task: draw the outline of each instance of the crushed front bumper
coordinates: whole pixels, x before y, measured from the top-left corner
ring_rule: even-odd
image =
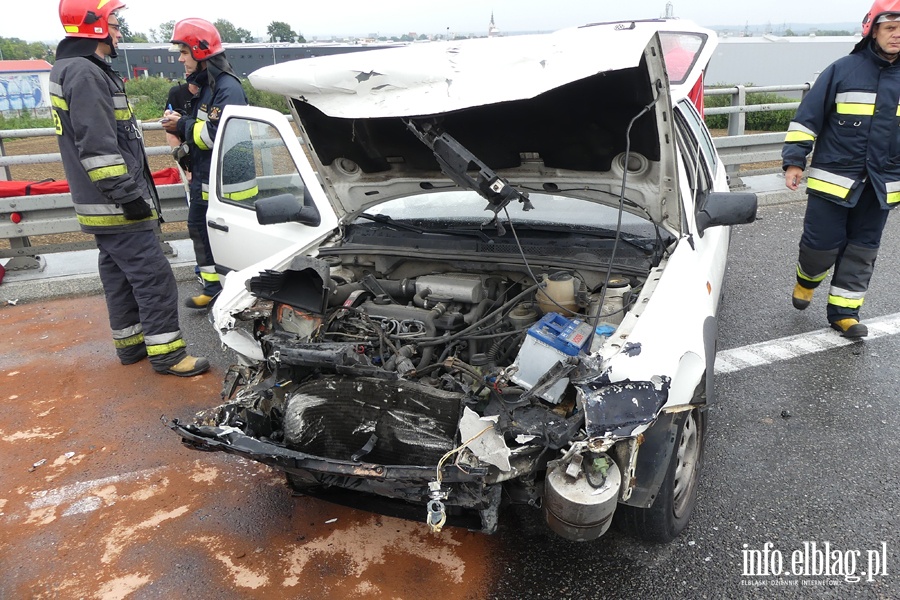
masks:
[[[202,426],[181,423],[176,418],[168,426],[179,435],[186,446],[203,451],[220,451],[263,463],[286,473],[292,486],[304,494],[382,514],[421,521],[425,518],[429,497],[429,484],[437,479],[437,467],[376,464],[335,460],[310,455],[249,436],[235,428]],[[496,531],[501,483],[491,482],[493,468],[464,467],[454,464],[441,468],[441,483],[446,492],[447,524],[488,533]]]

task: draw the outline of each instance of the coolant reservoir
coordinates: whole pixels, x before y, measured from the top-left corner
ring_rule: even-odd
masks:
[[[552,274],[549,277],[545,276],[543,282],[545,287],[538,290],[536,297],[538,306],[544,314],[555,312],[567,317],[572,316],[577,307],[575,296],[575,280],[570,273],[561,272]]]
[[[609,529],[617,503],[618,494],[621,484],[621,474],[615,462],[603,454],[593,460],[605,460],[607,464],[606,476],[597,488],[589,482],[584,472],[578,472],[576,478],[568,474],[565,466],[557,466],[547,471],[543,502],[545,517],[548,525],[556,534],[573,541],[589,541],[597,539]]]

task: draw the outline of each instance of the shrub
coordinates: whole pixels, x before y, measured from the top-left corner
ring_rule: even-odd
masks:
[[[758,112],[746,113],[746,122],[745,129],[752,131],[787,131],[788,126],[795,114],[796,110],[777,110]],[[796,102],[796,99],[779,96],[773,93],[761,93],[754,92],[746,94],[746,105],[786,103]],[[727,95],[704,96],[704,103],[707,108],[731,106],[731,96]],[[728,115],[706,115],[705,120],[709,129],[726,129],[728,125]]]
[[[242,79],[242,85],[251,106],[257,106],[274,109],[286,115],[289,111],[286,98],[281,95],[258,90],[251,85],[248,79]]]
[[[137,120],[156,120],[161,118],[166,105],[169,91],[176,83],[160,77],[142,77],[127,81],[125,85],[127,94],[131,102]],[[289,113],[287,102],[284,96],[258,90],[252,87],[247,79],[242,79],[241,83],[250,105],[270,108],[285,114]],[[54,124],[52,117],[41,118],[24,109],[19,116],[0,116],[0,130],[40,128],[53,128]]]
[[[170,88],[176,84],[165,79],[156,77],[132,79],[126,83],[126,91],[133,104],[136,117],[141,120],[152,120],[161,118],[165,107]],[[259,106],[273,109],[283,113],[289,112],[284,96],[258,90],[252,87],[247,79],[242,79],[241,84],[251,106]]]
[[[140,120],[153,120],[161,118],[166,105],[169,91],[176,83],[160,77],[142,77],[126,81],[126,92],[133,105],[135,116]]]

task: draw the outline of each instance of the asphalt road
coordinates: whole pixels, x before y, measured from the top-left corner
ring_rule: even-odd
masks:
[[[900,453],[897,361],[900,335],[890,334],[788,358],[760,351],[765,361],[717,375],[698,507],[688,531],[671,545],[642,544],[612,531],[595,543],[569,543],[547,532],[536,512],[519,508],[502,515],[499,532],[492,537],[450,529],[435,538],[420,524],[379,517],[290,494],[280,476],[259,465],[227,456],[186,450],[160,421],[160,416],[184,418],[217,402],[220,378],[229,361],[202,314],[182,314],[182,325],[192,350],[212,358],[214,372],[191,380],[154,376],[146,363],[122,368],[111,359],[102,301],[95,297],[0,308],[0,574],[0,600],[24,598],[358,598],[563,599],[651,597],[658,598],[898,598],[898,477],[895,462]],[[720,321],[720,351],[734,353],[748,346],[800,335],[799,348],[820,349],[802,340],[823,333],[825,298],[821,292],[805,312],[794,311],[789,300],[803,204],[761,207],[758,222],[735,230]],[[897,289],[900,242],[900,219],[894,214],[889,223],[863,317],[889,319],[900,313]],[[766,564],[790,569],[796,553],[816,556],[828,543],[829,575],[751,575],[743,573],[748,552],[766,550]],[[180,284],[181,297],[196,293],[196,283]]]
[[[898,401],[900,397],[899,335],[888,336],[716,376],[716,400],[710,410],[709,431],[698,508],[686,533],[670,545],[645,545],[615,534],[583,546],[552,538],[530,521],[507,518],[499,535],[501,548],[490,598],[739,598],[900,598],[897,572],[900,543],[897,459],[900,453]],[[734,229],[720,323],[719,350],[725,351],[798,334],[819,333],[826,327],[824,294],[820,291],[807,311],[796,311],[790,304],[797,248],[805,204],[761,207],[757,223]],[[846,574],[857,555],[856,573],[867,570],[868,551],[886,549],[887,575],[852,583],[843,576],[743,576],[745,550],[779,550],[785,568],[790,570],[793,553],[811,554],[813,541],[820,552],[827,541]],[[869,318],[900,314],[900,298],[897,294],[900,266],[900,219],[891,215],[862,317]]]

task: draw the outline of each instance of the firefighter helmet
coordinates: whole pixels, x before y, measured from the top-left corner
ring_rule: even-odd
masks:
[[[115,11],[125,8],[125,4],[120,0],[60,0],[59,7],[59,17],[67,36],[103,40],[110,36],[108,21],[110,15]]]
[[[900,16],[900,0],[876,0],[863,19],[862,24],[862,37],[865,38],[873,35],[873,24],[880,23],[879,18],[889,14],[894,14]]]
[[[190,18],[182,20],[175,24],[171,44],[182,44],[188,47],[194,60],[203,61],[224,52],[219,33],[213,24],[201,18]]]

